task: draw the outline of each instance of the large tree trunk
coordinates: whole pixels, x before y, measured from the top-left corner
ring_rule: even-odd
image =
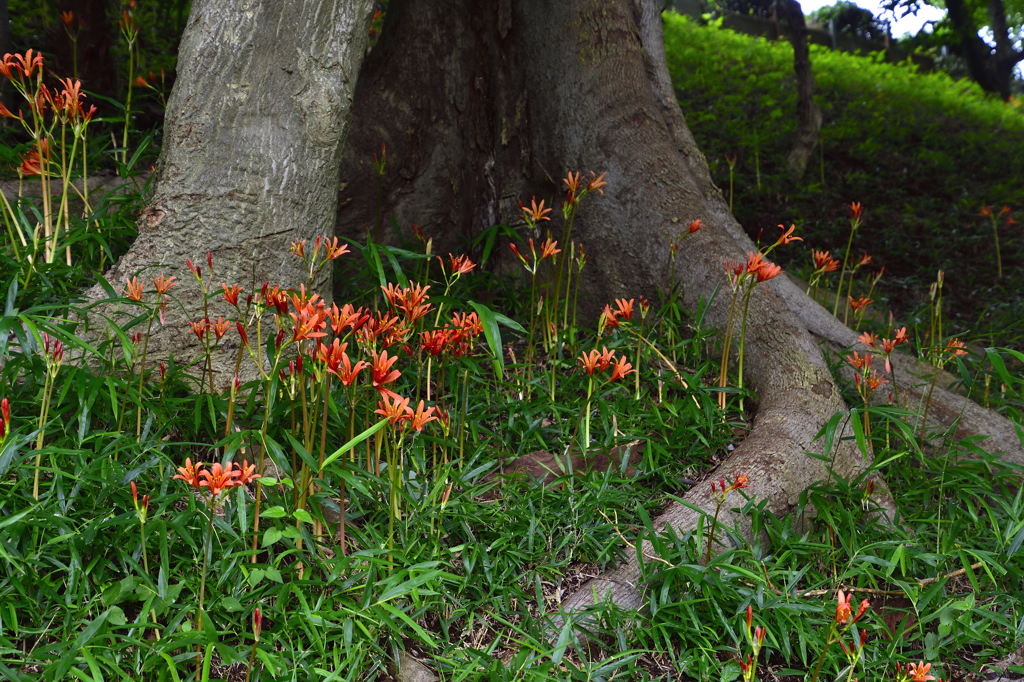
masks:
[[[415,221],[439,239],[438,253],[498,222],[517,224],[517,201],[534,195],[552,202],[561,196],[560,178],[569,170],[607,172],[605,196],[586,200],[577,222],[576,236],[593,256],[584,273],[585,309],[592,312],[614,297],[654,297],[668,288],[668,249],[663,235],[698,217],[706,227],[687,241],[678,270],[686,303],[693,307],[725,278],[725,262],[743,259],[753,247],[713,183],[676,102],[666,66],[658,6],[651,0],[570,0],[552,4],[537,0],[393,0],[381,40],[363,69],[356,95],[354,130],[343,163],[338,232],[361,239],[374,222],[377,180],[368,159],[386,141],[389,165],[384,184],[384,215],[393,214],[403,228]],[[847,347],[857,336],[784,278],[775,279],[751,307],[746,355],[747,379],[760,398],[751,433],[715,475],[749,474],[751,496],[767,500],[770,511],[785,515],[808,485],[827,476],[820,462],[803,454],[821,448],[813,439],[826,420],[845,407],[822,354],[822,341]],[[636,561],[632,560],[585,586],[563,605],[572,611],[606,595],[625,608],[639,608],[643,604]],[[997,448],[1023,455],[1008,422],[980,410],[967,412],[960,428],[1000,434]],[[854,476],[868,465],[857,451],[842,446],[832,462],[838,475]],[[657,528],[670,524],[682,531],[700,522],[699,514],[675,504],[658,519]],[[932,414],[957,415],[964,399],[937,389]],[[708,324],[725,326],[730,296],[719,295],[709,311]],[[702,485],[686,494],[687,501],[707,511],[714,508],[710,489]]]
[[[340,151],[347,129],[353,91],[366,45],[372,0],[309,0],[302,3],[196,0],[180,45],[178,77],[169,100],[154,196],[138,221],[139,239],[106,276],[116,287],[135,274],[148,280],[164,270],[180,279],[173,293],[181,306],[169,306],[166,327],[154,333],[148,351],[156,359],[174,351],[179,363],[197,358],[201,348],[185,322],[202,318],[203,304],[198,284],[184,265],[189,257],[208,275],[205,254],[212,251],[214,291],[223,283],[261,284],[265,281],[296,289],[307,280],[301,261],[288,251],[292,241],[333,233]],[[324,268],[313,289],[329,294],[330,268]],[[216,368],[222,385],[232,377],[233,361]],[[213,296],[210,314],[230,314],[228,307]],[[104,298],[98,287],[87,293],[93,301]],[[233,333],[224,347],[238,347],[239,340]]]

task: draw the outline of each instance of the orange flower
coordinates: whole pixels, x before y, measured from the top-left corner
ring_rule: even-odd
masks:
[[[689,224],[688,230],[688,234],[692,234],[701,229],[702,225],[702,221],[699,219],[693,219]]]
[[[230,321],[225,321],[222,317],[218,317],[217,321],[211,325],[218,342],[230,328]]]
[[[567,178],[563,179],[563,183],[564,183],[568,192],[574,195],[578,192],[581,186],[580,175],[579,171],[575,175],[571,172],[568,172]]]
[[[246,485],[252,482],[254,479],[261,478],[260,474],[255,474],[255,464],[250,464],[243,458],[243,464],[241,467],[237,481],[238,485]]]
[[[452,334],[455,330],[445,329],[439,329],[437,330],[420,332],[421,340],[421,348],[432,356],[437,356],[443,351],[451,338]]]
[[[600,354],[596,349],[586,353],[585,353],[578,358],[588,375],[592,377],[600,359]]]
[[[603,197],[602,187],[607,186],[607,182],[602,181],[607,173],[603,173],[599,176],[596,176],[596,172],[590,171],[591,179],[588,183],[586,188],[588,192],[594,190],[599,191]],[[691,229],[691,232],[696,230]],[[699,228],[699,220],[698,223]]]
[[[871,263],[872,258],[868,253],[864,253],[858,263],[858,267],[865,266]]]
[[[389,283],[385,286],[381,285],[381,287],[386,299],[390,305],[394,306],[398,305],[401,299],[402,289],[394,283]]]
[[[344,386],[352,386],[361,371],[370,365],[363,361],[357,361],[353,367],[349,357],[346,353],[342,352],[340,366],[332,371],[339,379]]]
[[[818,251],[812,249],[812,257],[815,263],[815,269],[823,273],[835,271],[839,268],[839,262],[831,257],[829,251]]]
[[[860,371],[866,362],[870,368],[870,356],[866,355],[861,358],[855,350],[852,356],[845,356],[851,366]]]
[[[390,425],[394,426],[407,419],[412,415],[412,410],[409,406],[410,399],[401,397],[395,394],[383,394],[378,404],[378,409],[374,412],[385,417]]]
[[[326,315],[331,321],[332,329],[335,335],[342,335],[346,328],[350,328],[354,331],[359,329],[369,318],[369,314],[364,313],[362,308],[355,309],[351,304],[346,304],[339,310],[336,303],[332,305],[332,309],[327,311]]]
[[[127,280],[125,289],[123,291],[129,299],[140,302],[143,294],[143,287],[142,283],[138,281],[137,276]]]
[[[43,63],[43,57],[41,53],[37,52],[33,56],[33,50],[29,49],[22,55],[18,54],[4,55],[4,61],[18,71],[21,77],[26,78],[31,78],[36,68],[42,69]],[[10,71],[3,73],[10,79]]]
[[[846,623],[852,615],[852,612],[850,602],[852,595],[844,595],[844,591],[840,590],[838,592],[838,602],[835,617],[835,622],[840,623]]]
[[[745,473],[739,473],[736,477],[733,483],[729,486],[728,490],[735,490],[744,489],[748,487],[749,483],[748,475]]]
[[[524,220],[532,225],[543,220],[551,220],[547,215],[552,209],[545,209],[544,206],[545,203],[543,199],[538,206],[534,197],[531,201],[531,208],[527,209],[520,201],[520,206]]]
[[[159,277],[152,280],[158,295],[164,295],[171,288],[176,285],[176,277],[165,278],[163,271],[162,270]]]
[[[950,352],[954,356],[961,356],[967,354],[965,343],[957,339],[951,339],[947,345],[946,350]]]
[[[74,16],[73,11],[67,11],[65,12],[60,12],[60,16],[61,20],[67,28],[70,28],[73,22]]]
[[[858,337],[858,341],[863,344],[877,349],[876,343],[877,337],[874,333],[870,332],[864,332]]]
[[[856,300],[849,296],[849,304],[851,308],[855,311],[859,311],[867,306],[873,302],[873,300],[866,297],[862,297]]]
[[[292,340],[296,342],[309,339],[316,339],[327,335],[323,330],[328,326],[324,318],[323,301],[319,301],[319,305],[315,306],[309,302],[296,313],[289,314],[293,321],[293,336]]]
[[[42,168],[39,154],[35,151],[31,151],[22,157],[22,163],[16,169],[20,175],[28,177],[42,174]]]
[[[867,599],[863,599],[861,602],[857,613],[854,617],[852,622],[854,623],[858,621],[864,614],[870,605],[869,601]],[[873,489],[873,480],[869,484],[869,489]],[[865,633],[862,630],[862,638]],[[863,640],[862,645],[863,647]]]
[[[451,265],[451,273],[461,275],[466,274],[475,268],[475,264],[466,256],[462,255],[455,257],[451,254],[449,254]]]
[[[791,236],[795,230],[795,225],[791,225],[787,231],[783,224],[778,227],[783,230],[783,234],[776,243],[784,245],[788,244],[793,241],[804,241],[799,237]]]
[[[770,280],[774,278],[780,274],[782,270],[781,266],[776,265],[765,261],[757,271],[757,281],[758,283]]]
[[[238,306],[238,298],[240,291],[239,285],[235,283],[231,289],[227,287],[226,283],[222,283],[222,287],[225,293],[224,294],[223,299],[231,305],[237,308]]]
[[[614,358],[615,350],[608,350],[607,347],[603,347],[600,356],[598,364],[598,369],[603,372],[608,368]]]
[[[141,87],[151,88],[150,84],[141,76],[137,76],[134,81],[134,85]]]
[[[556,248],[557,246],[557,241],[552,241],[549,237],[541,245],[541,255],[540,260],[543,260],[549,257],[552,257],[562,251]]]
[[[862,207],[860,202],[852,202],[850,205],[851,214],[851,218],[858,220],[862,217]]]
[[[747,260],[745,269],[747,274],[756,274],[761,267],[766,264],[763,255],[759,252],[750,252]]]
[[[290,247],[290,251],[297,256],[303,259],[305,259],[304,247],[307,240],[303,239],[301,240],[297,240],[292,243]]]
[[[219,463],[213,463],[209,470],[203,470],[198,473],[201,479],[199,485],[208,489],[213,497],[217,497],[223,489],[230,489],[241,484],[236,479],[243,474],[240,469],[234,469],[234,463],[229,461],[224,467]]]
[[[424,401],[420,400],[416,409],[408,419],[408,427],[417,431],[422,431],[423,426],[431,421],[439,419],[434,413],[436,408],[432,407],[424,409]]]
[[[876,389],[887,382],[887,380],[883,379],[877,375],[877,370],[872,370],[871,375],[865,379],[869,390],[872,391]],[[889,368],[887,360],[887,371]],[[856,376],[859,380],[859,375]]]
[[[608,381],[610,382],[626,376],[630,373],[636,372],[626,360],[625,356],[620,356],[612,366],[612,372]]]
[[[389,358],[386,349],[378,355],[375,351],[372,355],[373,359],[372,368],[373,378],[372,385],[374,389],[383,394],[393,394],[390,390],[384,386],[393,382],[402,374],[397,370],[392,370],[391,368],[397,360],[397,356],[393,356]]]
[[[184,467],[177,467],[179,474],[173,477],[172,480],[179,479],[196,488],[200,488],[199,474],[199,470],[203,463],[197,461],[194,466],[190,458],[187,458]]]
[[[200,342],[203,340],[205,333],[209,328],[210,324],[208,319],[204,319],[197,322],[191,321],[189,322],[191,329],[196,335]]]
[[[482,333],[482,324],[476,312],[464,313],[460,316],[457,312],[453,314],[452,325],[457,328],[461,328],[465,333],[472,337]]]
[[[325,254],[325,260],[334,260],[349,252],[348,245],[343,244],[339,247],[338,237],[334,237],[333,242],[328,238],[324,238]]]
[[[0,102],[0,117],[4,117],[9,118],[20,120],[22,116],[14,114],[9,110]]]
[[[929,674],[932,664],[922,662],[919,664],[908,663],[908,674],[911,682],[929,682],[936,679],[934,676]]]
[[[630,299],[628,302],[623,299],[616,299],[615,302],[617,307],[616,314],[621,317],[626,321],[630,321],[631,319],[633,309],[634,299]]]
[[[991,208],[988,206],[983,206],[979,212],[981,216],[987,217],[991,217],[993,214]]]

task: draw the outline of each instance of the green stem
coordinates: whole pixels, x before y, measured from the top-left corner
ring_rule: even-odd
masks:
[[[153,316],[151,313],[148,325],[141,362],[138,392],[137,427],[137,434],[136,432],[137,441],[141,436],[141,415],[143,402],[142,397],[143,381],[145,374],[145,364],[148,350],[148,346],[153,320]]]
[[[857,228],[856,224],[853,224],[849,235],[848,242],[842,265],[840,277],[833,312],[833,316],[837,316],[838,307],[842,292],[842,288],[845,271],[852,245],[852,239]]]
[[[215,513],[214,501],[212,497],[208,506],[209,519],[206,542],[204,542],[203,567],[202,566],[200,593],[198,607],[197,632],[202,630],[203,614],[203,608],[205,593],[205,585],[207,573],[209,556],[212,551],[213,518]]]

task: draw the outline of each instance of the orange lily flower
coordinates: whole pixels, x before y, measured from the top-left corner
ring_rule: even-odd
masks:
[[[636,372],[624,356],[620,356],[612,366],[612,372],[608,381],[610,382],[626,376],[630,373]]]
[[[165,278],[164,274],[162,271],[159,277],[152,280],[158,295],[164,295],[171,288],[176,285],[176,277]]]
[[[143,294],[143,287],[142,283],[138,281],[137,276],[127,280],[125,289],[123,291],[129,299],[140,302]]]

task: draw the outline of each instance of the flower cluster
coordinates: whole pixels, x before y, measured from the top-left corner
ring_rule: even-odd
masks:
[[[602,313],[599,324],[599,329],[614,329],[620,326],[621,322],[630,322],[632,318],[634,299],[627,300],[623,299],[615,299],[616,308],[613,310],[607,303]]]
[[[729,491],[744,489],[749,486],[749,480],[746,473],[741,473],[737,475],[732,483],[727,485],[725,479],[720,477],[718,483],[718,488],[716,488],[716,484],[713,480],[711,484],[713,497],[721,503],[725,501],[726,495]]]
[[[629,374],[636,371],[623,355],[615,360],[615,351],[604,347],[600,353],[595,349],[581,355],[578,359],[589,376],[593,378],[595,372],[603,372],[611,366],[612,372],[607,381],[612,382]]]
[[[205,465],[201,462],[192,463],[191,459],[187,458],[184,466],[177,469],[179,473],[172,480],[180,479],[202,493],[209,493],[208,502],[212,504],[219,499],[220,492],[248,484],[261,476],[255,473],[255,465],[251,465],[245,459],[240,467],[232,461],[228,461],[225,466],[215,462],[207,469],[201,468]]]

